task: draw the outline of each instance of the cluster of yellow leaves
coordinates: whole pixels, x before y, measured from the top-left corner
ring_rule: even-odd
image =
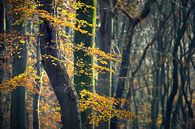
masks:
[[[35,16],[38,18],[37,16],[42,17],[40,18],[47,19],[52,24],[55,26],[64,26],[69,27],[75,30],[75,31],[79,31],[84,34],[87,34],[92,36],[93,35],[86,30],[82,29],[82,28],[86,26],[91,26],[89,27],[95,26],[96,28],[96,25],[91,24],[86,21],[76,19],[76,15],[75,13],[71,13],[78,9],[82,9],[88,11],[86,10],[91,9],[96,10],[96,8],[79,1],[75,2],[74,0],[67,1],[57,0],[53,2],[53,5],[58,12],[58,16],[53,16],[46,11],[38,9],[42,5],[36,1],[36,2],[28,0],[23,1],[21,0],[9,0],[9,3],[14,3],[14,8],[11,12],[11,14],[15,14],[20,16],[16,18],[18,19],[15,19],[14,24],[19,24],[28,19],[32,21],[34,21],[35,24],[40,23],[34,18]]]
[[[40,103],[41,105],[39,111],[43,114],[45,114],[44,117],[47,117],[47,120],[55,121],[56,122],[60,122],[61,120],[60,107],[52,107],[55,105],[51,105],[47,103],[43,102],[43,99]]]
[[[101,66],[97,64],[94,64],[93,68],[100,73],[104,73],[104,71],[106,71],[114,73],[115,71],[109,68]]]
[[[14,54],[18,54],[19,55],[21,50],[22,50],[20,46],[25,44],[25,41],[28,41],[28,44],[35,43],[35,39],[36,35],[32,35],[26,34],[24,35],[19,33],[13,32],[11,33],[0,33],[0,41],[4,43],[5,49],[4,53],[6,53],[2,56],[4,56],[4,60],[6,60],[10,62],[12,62],[13,56]]]
[[[10,92],[15,89],[15,88],[19,86],[23,86],[27,88],[27,90],[28,90],[33,93],[36,93],[37,92],[35,88],[34,89],[35,84],[35,80],[36,76],[35,71],[33,67],[29,67],[24,73],[19,74],[19,75],[7,80],[3,81],[4,82],[0,84],[0,91],[6,92]]]
[[[24,41],[21,41],[20,43],[20,40],[27,40],[33,38],[34,38],[38,35],[30,34],[24,34],[26,35],[18,33],[14,31],[10,33],[0,33],[0,41],[3,41],[8,44],[13,43],[13,41],[18,40],[19,40],[20,44],[22,42]]]
[[[99,58],[100,59],[96,59],[100,62],[100,64],[104,65],[108,63],[107,62],[106,60],[117,61],[118,63],[119,59],[115,58],[114,55],[110,54],[106,54],[106,53],[102,51],[97,48],[85,47],[84,43],[81,43],[77,45],[69,44],[64,47],[65,52],[69,52],[69,58],[64,57],[65,59],[66,60],[62,59],[59,59],[50,55],[44,55],[41,57],[48,59],[49,59],[49,58],[53,60],[53,65],[55,65],[55,61],[61,62],[65,64],[65,66],[69,66],[69,68],[71,68],[73,64],[74,65],[73,61],[73,57],[71,56],[70,56],[72,53],[70,51],[73,50],[73,51],[77,51],[81,50],[85,52],[86,52],[86,56],[89,55],[98,56]],[[90,69],[83,69],[81,68],[85,68],[87,66],[82,60],[78,60],[78,62],[74,64],[78,66],[82,69],[79,71],[78,75],[79,73],[82,74],[87,74],[87,70],[92,70]],[[95,63],[92,67],[93,70],[100,71],[98,72],[104,71],[115,72],[109,68],[96,64]],[[67,47],[67,46],[70,47],[68,48]],[[70,70],[73,71],[73,70],[74,69]],[[88,64],[91,65],[93,64]],[[69,49],[71,50],[69,50],[68,49]]]
[[[19,6],[13,10],[13,13],[19,14],[22,19],[25,19],[34,17],[35,15],[48,20],[54,27],[58,28],[60,32],[62,34],[58,35],[65,37],[65,39],[69,39],[71,37],[66,34],[61,32],[63,32],[61,27],[63,27],[65,26],[70,28],[76,31],[78,31],[84,34],[93,35],[89,33],[89,32],[83,29],[85,26],[89,26],[92,27],[97,25],[95,25],[89,24],[87,21],[81,20],[76,19],[76,17],[75,13],[70,13],[70,11],[62,9],[61,6],[66,4],[62,4],[58,7],[57,8],[59,14],[57,16],[53,16],[49,13],[46,11],[38,9],[39,4],[35,5],[35,3],[32,3],[28,1],[22,6]],[[96,48],[90,47],[86,47],[82,45],[83,43],[78,44],[80,45],[72,45],[72,47],[68,47],[74,51],[81,50],[82,50],[88,55],[98,56],[99,57],[98,61],[103,65],[107,64],[107,61],[104,60],[108,60],[117,61],[120,59],[116,59],[114,55],[110,54],[108,54]],[[80,8],[85,9],[96,9],[95,7],[87,5],[79,1],[78,0],[75,4],[75,1],[71,1],[70,0],[69,5],[71,5],[73,10],[74,8],[75,10]],[[112,72],[114,71],[109,69],[111,68],[107,68],[103,66],[101,66],[96,64],[93,68],[94,70],[95,68],[97,72],[106,71]],[[69,69],[71,66],[70,61],[67,62],[68,59],[73,60],[72,57],[73,56],[68,56],[72,58],[69,58],[65,61],[63,61],[65,65],[69,66]],[[73,68],[72,70],[71,68],[69,73],[73,73]],[[58,4],[63,2],[61,1],[57,1]],[[35,21],[36,24],[40,22]],[[33,5],[34,6],[28,6],[32,4]],[[22,41],[21,43],[25,41],[21,40]],[[56,64],[54,63],[53,63],[54,65]]]
[[[49,79],[46,73],[44,73],[43,76],[43,81],[42,83],[43,85],[41,89],[41,93],[40,106],[39,110],[40,116],[41,128],[52,128],[57,129],[55,128],[60,128],[61,119],[60,108],[56,97],[49,83]]]
[[[95,124],[97,127],[100,121],[107,121],[112,118],[115,117],[119,118],[120,119],[126,119],[131,120],[129,119],[134,119],[135,117],[134,113],[124,110],[120,110],[115,108],[115,107],[121,105],[119,104],[124,104],[128,102],[124,99],[118,99],[110,97],[106,97],[98,95],[99,94],[92,93],[86,90],[82,90],[80,93],[80,109],[82,112],[88,109],[91,109],[92,111],[90,115],[88,117],[90,121],[88,122],[91,124]]]
[[[81,32],[83,34],[93,35],[91,33],[86,30],[82,29],[81,26],[87,26],[85,25],[91,26],[95,26],[97,25],[92,25],[88,23],[81,20],[77,20],[77,22],[70,21],[69,18],[65,17],[55,17],[50,14],[46,11],[38,9],[34,9],[26,7],[23,7],[15,9],[14,8],[13,12],[19,14],[19,12],[22,18],[21,19],[33,17],[35,15],[36,15],[44,19],[47,19],[53,26],[57,28],[58,27],[64,27],[64,26],[72,28],[73,30]],[[19,24],[24,20],[20,20],[16,23]],[[76,23],[79,26],[77,27],[76,28]],[[37,23],[37,21],[34,22]]]
[[[93,9],[95,10],[96,8],[90,5],[88,5],[80,1],[77,1],[75,5],[73,2],[73,8],[76,9],[85,8],[82,10]]]
[[[103,65],[107,65],[108,64],[107,61],[111,61],[118,62],[121,60],[119,58],[118,60],[115,56],[115,55],[107,53],[106,53],[98,48],[88,47],[85,46],[84,43],[80,42],[82,43],[73,46],[74,51],[78,51],[81,50],[85,52],[87,54],[84,56],[91,55],[99,58],[96,58],[96,59],[101,65],[95,64],[94,64],[92,69],[96,70],[98,72],[102,72],[104,71],[115,72],[109,68],[102,66]],[[83,67],[83,65],[84,65],[82,61],[80,61],[75,65],[81,66],[79,67]]]
[[[192,105],[195,105],[195,98],[193,98],[192,101]]]
[[[162,123],[163,119],[162,115],[159,115],[157,119],[157,122],[156,123],[159,128]]]
[[[106,53],[98,48],[88,47],[86,47],[84,43],[80,42],[82,43],[72,46],[74,47],[74,51],[82,50],[88,54],[88,55],[92,55],[102,57],[100,58],[105,59],[118,62],[120,60],[116,58],[115,55]]]
[[[104,59],[105,59],[117,62],[120,60],[116,58],[115,55],[107,53],[106,53],[98,48],[92,48],[88,47],[86,51],[87,51],[88,54],[92,55],[96,55]]]
[[[48,129],[56,129],[61,127],[61,119],[60,108],[56,97],[54,93],[52,88],[49,83],[49,79],[46,73],[44,72],[43,71],[42,80],[42,85],[39,95],[40,93],[39,107],[39,111],[38,109],[39,114],[40,124],[41,127],[39,128]],[[33,127],[32,123],[33,119],[33,97],[32,97],[34,94],[28,92],[27,103],[27,109],[29,116],[29,128],[31,128]]]
[[[26,0],[11,0],[8,2],[6,2],[13,5],[12,11],[11,9],[8,14],[11,15],[13,15],[12,22],[13,25],[17,25],[21,24],[24,25],[28,19],[29,20],[33,21],[36,20],[32,18],[31,15],[23,12],[14,12],[16,11],[13,11],[21,8],[25,8],[27,7],[31,9],[36,9],[37,7],[37,3],[36,5],[34,1]],[[37,18],[36,19],[37,21]]]
[[[87,64],[83,59],[78,59],[76,63],[74,64],[79,67],[79,71],[78,69],[73,72],[76,74],[80,74],[88,76],[92,76],[91,72],[92,70],[91,65],[92,67],[92,62],[91,64]]]

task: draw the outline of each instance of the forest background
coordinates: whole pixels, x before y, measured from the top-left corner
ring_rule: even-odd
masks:
[[[195,72],[194,56],[195,48],[195,0],[189,0],[88,0],[0,0],[0,129],[54,129],[58,128],[67,129],[193,129],[195,126],[195,121],[193,113],[195,108],[194,80]]]

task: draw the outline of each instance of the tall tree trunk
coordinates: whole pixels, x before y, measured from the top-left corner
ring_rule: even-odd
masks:
[[[0,41],[0,83],[2,83],[4,76],[3,62],[4,63],[5,63],[4,56],[3,57],[3,52],[5,48],[4,47],[4,41],[2,41],[4,40]],[[4,18],[5,10],[5,5],[4,0],[0,0],[0,34],[3,34],[5,30],[4,29],[5,24],[4,20],[5,16]],[[0,92],[0,129],[3,129],[4,113],[3,110],[3,105],[4,103],[3,98],[3,94],[4,93]]]
[[[104,51],[106,53],[110,53],[112,36],[112,1],[110,0],[100,0],[99,3],[100,21],[101,25],[99,29],[99,40],[100,50]],[[111,97],[111,93],[112,79],[112,73],[109,71],[103,71],[103,73],[100,72],[98,75],[98,80],[96,88],[97,93],[100,94],[104,95],[109,96]],[[110,122],[101,122],[97,128],[102,129],[104,129],[109,128]],[[111,68],[110,63],[112,63],[108,60],[107,59],[107,64],[104,64],[104,65],[100,63],[99,65],[100,65],[107,68]]]
[[[41,25],[40,32],[45,34],[45,36],[41,37],[41,52],[43,60],[42,61],[45,70],[48,76],[58,100],[61,108],[61,113],[62,117],[63,129],[79,129],[81,128],[80,121],[80,115],[78,102],[78,98],[76,92],[74,88],[71,84],[69,77],[65,69],[64,65],[60,62],[56,60],[54,61],[50,56],[51,56],[55,58],[59,58],[59,52],[56,48],[56,44],[52,42],[53,36],[52,32],[54,28],[52,28],[48,21],[44,21],[43,25],[42,23]],[[46,57],[48,56],[50,57],[48,58]]]
[[[181,27],[177,29],[176,33],[176,37],[175,42],[174,44],[172,53],[173,59],[172,64],[173,62],[173,71],[172,75],[173,81],[172,89],[169,97],[168,98],[166,108],[165,119],[163,120],[164,122],[164,128],[169,129],[170,129],[170,127],[172,115],[173,102],[176,95],[178,91],[178,73],[179,67],[177,57],[178,59],[178,48],[180,44],[180,42],[185,32],[187,27],[187,23],[192,10],[193,10],[195,5],[194,2],[186,12],[185,8],[182,13],[183,13],[183,16],[181,24],[180,22]],[[176,21],[176,17],[174,17],[174,21]]]
[[[27,129],[27,121],[26,116],[27,118],[26,109],[26,88],[23,86],[17,86],[17,88],[16,89],[12,91],[11,98],[11,129]],[[13,65],[13,77],[17,76],[20,74],[25,72],[27,64],[27,46],[26,42],[21,44],[19,39],[17,39],[14,41],[18,48],[14,54]],[[15,25],[15,31],[20,34],[25,34],[25,30],[26,28],[20,22],[20,25]],[[17,8],[21,3],[22,1],[18,0],[20,1],[13,1],[12,4],[13,8]],[[20,15],[14,14],[13,19],[14,17],[17,21],[18,18],[21,18]]]
[[[51,83],[52,87],[59,102],[61,109],[61,117],[63,126],[62,129],[81,129],[81,124],[79,106],[78,96],[77,95],[75,89],[71,84],[69,77],[63,63],[62,63],[58,60],[54,60],[52,57],[59,59],[60,55],[60,54],[57,47],[57,43],[53,41],[55,41],[55,28],[51,25],[47,19],[43,19],[42,18],[43,22],[40,26],[40,33],[44,35],[40,37],[40,41],[42,60],[43,66],[48,76]],[[51,6],[52,0],[40,0],[40,3],[44,5],[40,7],[40,8],[47,11],[47,12],[52,13],[53,11]]]
[[[161,70],[159,66],[162,66],[162,59],[161,57],[163,52],[162,47],[163,44],[162,39],[160,33],[161,32],[159,32],[156,44],[154,44],[154,62],[153,66],[155,73],[154,71],[153,78],[154,81],[153,82],[152,94],[151,111],[151,119],[152,121],[151,125],[151,129],[157,129],[157,121],[159,110],[159,103],[160,95],[159,97],[160,93],[161,83],[160,77],[162,76],[160,76]]]
[[[37,76],[38,78],[36,80],[36,90],[39,92],[35,94],[33,100],[33,129],[40,129],[39,113],[39,106],[40,96],[42,84],[41,81],[42,77],[41,76],[42,68],[40,60],[41,61],[40,41],[38,40],[37,42],[36,53],[37,67],[36,65],[37,71]]]
[[[74,64],[75,64],[74,68],[75,72],[74,77],[74,83],[76,88],[78,92],[82,90],[83,89],[90,89],[92,85],[93,86],[94,86],[93,69],[92,70],[93,62],[93,57],[92,55],[88,55],[87,52],[81,49],[80,50],[76,50],[74,53]],[[79,25],[79,23],[77,23],[77,27],[80,29],[85,30],[89,33],[84,34],[78,30],[79,31],[75,31],[74,38],[74,43],[77,45],[83,43],[86,48],[90,47],[93,48],[94,48],[94,39],[96,19],[96,10],[91,8],[87,9],[87,11],[84,11],[83,8],[79,8],[76,13],[77,13],[77,20],[83,20],[92,25],[92,26],[87,25],[85,26]],[[96,7],[96,0],[87,1],[85,0],[81,0],[79,1],[85,4],[94,7]],[[89,35],[92,34],[94,35]],[[84,73],[83,71],[84,69]]]
[[[122,55],[122,59],[119,74],[117,88],[115,97],[117,98],[121,98],[123,97],[123,93],[125,88],[125,78],[127,77],[128,69],[130,62],[130,54],[132,42],[134,31],[135,27],[140,23],[140,21],[146,18],[150,12],[152,4],[157,0],[147,0],[145,3],[144,7],[139,17],[137,18],[132,18],[128,11],[124,10],[124,9],[119,7],[120,10],[128,17],[130,22],[129,23],[128,32],[126,38],[124,42],[124,45]],[[111,121],[111,128],[114,129],[118,128],[117,125],[118,123],[119,125],[117,118],[113,118]],[[115,108],[119,108],[121,106],[119,106]]]
[[[11,129],[25,129],[27,128],[26,113],[26,92],[25,87],[21,86],[19,86],[12,92],[11,99]],[[27,60],[27,47],[26,43],[23,44],[18,41],[16,41],[16,42],[19,47],[19,48],[16,53],[15,51],[13,63],[13,76],[17,76],[22,73],[26,70]],[[25,33],[25,29],[22,25],[18,25],[17,27],[16,25],[16,31],[23,34]],[[19,31],[23,30],[22,31],[22,32]]]
[[[83,43],[86,48],[94,48],[95,42],[94,44],[95,33],[96,15],[96,0],[87,0],[89,1],[83,0],[78,1],[81,2],[87,5],[95,8],[86,8],[85,12],[83,7],[76,10],[77,17],[77,20],[83,20],[92,25],[93,26],[85,25],[80,25],[79,21],[78,24],[77,22],[78,31],[75,31],[74,38],[74,43],[77,45]],[[94,77],[93,63],[94,65],[93,55],[88,55],[87,52],[81,49],[74,51],[74,83],[75,87],[77,90],[77,92],[79,92],[83,89],[92,89],[93,92],[95,92]],[[85,129],[91,128],[91,127],[88,123],[87,111],[83,113],[82,112],[81,118],[82,116],[82,127]],[[84,34],[78,30],[84,30],[88,32],[89,33]]]
[[[111,44],[112,32],[112,9],[111,5],[112,1],[110,0],[101,0],[99,1],[100,19],[101,25],[99,29],[99,39],[100,49],[105,52],[108,53],[110,53]],[[108,71],[103,72],[105,73],[100,73],[98,76],[98,86],[96,88],[97,93],[109,96],[109,90],[111,85],[110,80],[110,72]],[[107,64],[104,65],[100,64],[101,66],[109,68],[110,66],[110,61],[107,61]]]
[[[125,79],[127,75],[128,71],[128,67],[130,63],[130,57],[129,59],[130,54],[131,46],[134,30],[134,26],[130,25],[132,24],[130,22],[129,25],[128,34],[127,34],[125,42],[123,51],[122,60],[120,68],[120,70],[118,78],[119,78],[118,81],[116,93],[115,97],[117,98],[121,98],[123,97],[123,93],[125,86],[125,81],[126,81]],[[119,128],[116,126],[120,123],[118,123],[118,119],[114,118],[112,118],[111,121],[111,129],[115,129]],[[117,107],[115,108],[120,108],[118,107]]]

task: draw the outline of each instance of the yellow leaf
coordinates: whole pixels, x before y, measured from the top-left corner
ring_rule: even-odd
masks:
[[[23,44],[26,42],[23,40],[19,40],[20,43]]]

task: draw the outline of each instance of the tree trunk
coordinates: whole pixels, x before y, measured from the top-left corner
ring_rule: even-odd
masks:
[[[41,89],[42,85],[41,80],[42,79],[41,76],[42,68],[40,60],[41,61],[40,57],[41,59],[40,42],[38,39],[37,44],[36,53],[37,67],[36,66],[37,70],[37,76],[38,78],[36,80],[36,90],[39,92],[37,93],[32,97],[34,97],[33,100],[33,129],[40,129],[39,113],[39,104]]]
[[[104,51],[106,53],[110,53],[112,36],[112,1],[110,0],[100,0],[99,3],[100,21],[101,25],[99,29],[99,44],[100,50]],[[98,75],[98,80],[96,88],[97,93],[103,95],[105,95],[111,97],[111,93],[112,79],[112,73],[108,71],[103,71],[103,73],[100,72]],[[101,122],[98,126],[97,128],[100,129],[104,129],[109,128],[109,123],[111,122]],[[111,68],[110,63],[112,63],[108,60],[106,60],[107,62],[107,64],[104,64],[104,65],[100,63],[99,65],[100,65],[107,68]]]
[[[111,44],[112,32],[112,14],[111,9],[112,9],[111,5],[112,1],[108,0],[102,0],[99,2],[100,8],[99,6],[100,14],[100,19],[101,25],[99,29],[99,38],[100,50],[104,51],[106,53],[110,53]],[[99,73],[98,78],[98,86],[96,88],[97,93],[104,95],[109,95],[109,90],[111,85],[110,82],[110,72],[108,71],[103,72],[105,73]],[[109,59],[105,65],[99,64],[104,67],[110,68],[110,62]]]
[[[175,42],[174,44],[172,53],[173,59],[172,64],[173,62],[173,74],[172,72],[173,83],[172,90],[170,96],[169,96],[167,101],[165,117],[164,122],[164,128],[169,129],[170,129],[170,124],[172,116],[172,112],[173,104],[174,99],[178,91],[178,73],[179,67],[177,57],[178,59],[178,50],[180,43],[181,40],[185,32],[187,27],[187,23],[192,10],[194,9],[195,4],[192,4],[188,10],[187,11],[183,10],[182,10],[183,12],[181,13],[185,14],[183,18],[182,17],[182,22],[179,24],[182,25],[179,29],[177,29]],[[176,17],[174,15],[174,21],[176,21]]]
[[[122,58],[122,60],[120,68],[119,76],[118,77],[118,81],[116,93],[115,97],[117,98],[121,98],[123,97],[123,93],[125,86],[125,81],[126,81],[125,79],[127,75],[128,71],[128,67],[130,63],[130,57],[129,59],[130,54],[131,46],[134,30],[134,26],[131,25],[131,23],[129,23],[129,27],[127,37],[126,35],[126,40],[124,46]],[[119,124],[117,119],[116,118],[112,118],[111,121],[111,129],[115,129],[119,128],[116,126]],[[120,107],[115,107],[118,108]]]
[[[43,22],[40,26],[40,33],[45,35],[40,37],[40,41],[42,60],[43,66],[48,76],[51,83],[52,87],[59,102],[61,109],[61,117],[63,126],[62,129],[81,129],[81,124],[79,106],[78,96],[77,95],[75,89],[71,84],[70,80],[63,63],[62,64],[59,60],[55,60],[55,59],[59,59],[60,55],[59,51],[58,50],[57,45],[55,41],[55,30],[51,24],[45,19],[41,19],[43,20]],[[52,1],[50,0],[44,1],[46,0],[41,0],[40,3],[44,5],[40,7],[50,13],[53,13],[51,5]]]
[[[151,9],[151,5],[157,0],[147,0],[145,3],[144,8],[141,13],[139,17],[137,18],[132,18],[128,11],[127,11],[122,8],[120,8],[123,13],[128,17],[130,22],[129,23],[128,32],[126,38],[124,42],[124,45],[122,55],[122,60],[119,73],[117,88],[115,97],[117,98],[121,98],[123,97],[123,93],[125,88],[125,83],[128,71],[128,69],[130,62],[130,54],[132,42],[134,31],[135,27],[139,24],[141,20],[145,19],[148,15]],[[114,129],[118,128],[117,125],[118,123],[119,125],[117,118],[113,118],[111,121],[111,128]],[[115,108],[117,108],[117,109],[121,106],[119,106]]]
[[[81,129],[80,120],[79,103],[77,95],[75,90],[73,86],[72,86],[68,75],[63,64],[57,60],[52,59],[51,56],[58,59],[59,57],[59,52],[56,47],[56,43],[52,42],[53,40],[54,42],[53,33],[54,35],[53,30],[54,28],[50,25],[48,21],[44,20],[44,23],[41,24],[40,29],[40,33],[45,35],[41,37],[41,46],[42,62],[45,70],[48,76],[58,100],[61,108],[61,113],[62,117],[63,129]]]
[[[91,88],[93,92],[95,92],[94,77],[93,63],[94,65],[93,55],[91,55],[87,54],[87,52],[81,49],[74,51],[74,84],[77,91],[78,92],[79,92],[84,89],[90,90]],[[77,28],[83,30],[88,31],[86,32],[88,33],[84,34],[78,30],[79,31],[75,31],[74,38],[74,43],[77,45],[83,43],[85,48],[94,48],[95,42],[94,44],[95,34],[96,14],[96,9],[92,8],[87,8],[85,12],[83,7],[76,10],[77,17],[76,15],[77,20],[83,20],[92,25],[93,26],[85,25],[87,26],[80,25],[79,21],[77,24]],[[87,129],[91,128],[91,125],[88,124],[88,112],[90,111],[86,111],[81,114],[82,119],[82,127]],[[83,0],[78,1],[81,2],[85,4],[96,8],[96,0],[87,0],[89,1]]]
[[[92,70],[93,62],[93,57],[92,55],[88,55],[87,52],[86,52],[81,49],[80,50],[76,50],[74,53],[74,64],[75,64],[74,68],[75,72],[74,77],[74,84],[78,92],[82,90],[83,89],[90,89],[91,86],[94,86],[93,69]],[[96,10],[89,8],[91,9],[87,9],[87,11],[83,11],[83,8],[79,8],[76,13],[77,13],[77,20],[83,20],[90,24],[94,25],[92,26],[88,26],[90,25],[83,26],[81,25],[80,29],[87,31],[89,33],[84,34],[79,31],[75,31],[74,38],[74,43],[77,45],[81,43],[83,43],[86,48],[91,47],[89,48],[94,48],[94,41],[95,27],[94,27],[96,19]],[[96,0],[86,1],[84,0],[80,0],[80,2],[84,3],[93,7],[96,7]],[[79,28],[79,23],[77,23],[77,27]],[[93,36],[91,35],[89,34],[93,34]],[[84,72],[81,71],[85,70],[84,71]]]
[[[25,129],[27,128],[26,113],[26,92],[25,87],[21,86],[19,86],[12,92],[11,101],[11,129]],[[26,43],[22,44],[17,41],[16,42],[19,47],[19,48],[15,54],[14,53],[13,68],[13,76],[17,76],[22,73],[25,72],[27,63],[27,47]],[[19,32],[22,30],[23,35],[25,33],[25,29],[22,25],[18,25],[16,28],[17,32]]]
[[[4,82],[3,81],[4,75],[3,63],[5,63],[4,60],[3,52],[5,48],[4,47],[4,41],[0,41],[0,83]],[[4,0],[0,0],[0,34],[3,34],[4,32],[4,25],[5,27],[4,21],[4,17],[5,9]],[[4,118],[3,105],[4,103],[3,98],[3,94],[4,93],[0,92],[0,129],[3,129],[3,122]]]
[[[26,109],[26,88],[23,86],[17,86],[15,90],[12,91],[11,100],[11,129],[27,129],[27,121],[26,116],[27,118]],[[17,39],[13,42],[18,46],[18,48],[14,54],[13,65],[13,77],[17,76],[20,74],[25,72],[27,64],[27,46],[26,42],[24,43],[20,43],[19,39]],[[25,27],[24,27],[21,22],[20,25],[15,25],[15,31],[20,34],[25,34]],[[20,1],[13,1],[12,6],[14,7],[12,8],[17,8],[19,4],[20,5],[22,1],[18,0]],[[14,14],[13,19],[14,17],[17,21],[18,18],[21,18],[19,14]]]
[[[158,61],[161,60],[161,56],[163,52],[162,47],[162,43],[163,45],[162,39],[160,34],[158,34],[158,36],[156,44],[154,44],[154,62],[153,67],[155,71],[153,75],[153,84],[152,93],[151,110],[151,118],[152,122],[151,125],[151,129],[157,129],[157,120],[159,112],[159,107],[160,91],[161,85],[160,74],[161,70],[159,66],[161,66],[161,63],[163,63]]]

